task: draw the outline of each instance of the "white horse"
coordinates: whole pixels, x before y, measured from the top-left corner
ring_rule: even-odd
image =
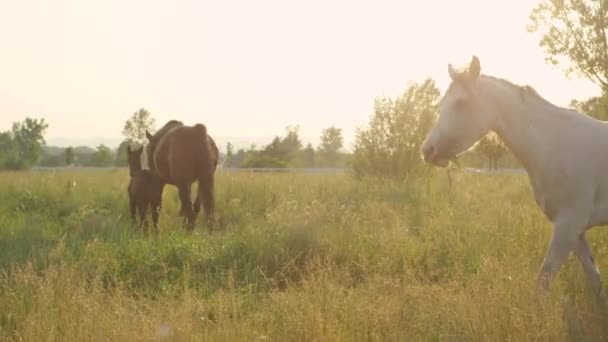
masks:
[[[452,82],[439,104],[440,111],[437,123],[420,148],[426,162],[445,168],[451,158],[467,150],[490,131],[495,131],[523,165],[528,173],[536,202],[553,224],[553,236],[538,276],[539,285],[546,290],[571,251],[575,253],[597,293],[602,294],[602,286],[598,269],[595,263],[584,233],[591,227],[608,223],[608,124],[572,110],[558,107],[544,99],[530,86],[518,86],[504,80],[480,74],[480,61],[474,55],[470,64],[465,70],[456,70],[449,64],[448,69]]]

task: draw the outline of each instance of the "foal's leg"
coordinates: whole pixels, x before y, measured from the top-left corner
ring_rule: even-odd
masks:
[[[130,193],[129,196],[130,214],[132,224],[135,225],[136,223],[136,212],[137,208],[135,198]]]
[[[598,269],[594,261],[590,248],[586,239],[584,233],[580,235],[580,236],[576,244],[574,251],[578,258],[593,287],[594,291],[598,294],[602,295],[602,286],[600,278],[600,274]]]
[[[552,281],[569,254],[576,246],[580,234],[583,229],[581,229],[582,225],[577,220],[569,219],[559,219],[554,222],[553,236],[541,269],[538,276],[538,280],[539,284],[544,290],[548,290]]]
[[[161,206],[155,203],[151,205],[152,213],[153,227],[155,231],[155,234],[158,234],[158,222],[160,207]]]
[[[181,201],[183,214],[186,218],[187,224],[187,228],[191,231],[194,227],[194,223],[193,210],[190,195],[190,186],[189,185],[185,186],[179,186],[179,193]]]
[[[140,225],[143,229],[145,235],[147,235],[148,227],[147,217],[146,216],[149,204],[147,203],[142,203],[140,207],[140,213],[139,211],[140,217]]]
[[[164,188],[164,184],[157,185],[153,188],[151,205],[152,213],[152,217],[156,236],[158,234],[158,221],[159,215],[162,205],[162,197]]]

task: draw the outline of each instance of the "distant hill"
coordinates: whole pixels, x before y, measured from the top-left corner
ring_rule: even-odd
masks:
[[[63,137],[52,137],[47,139],[47,144],[50,146],[64,147],[73,146],[90,146],[94,147],[98,146],[102,144],[107,146],[111,148],[117,148],[123,139],[114,137],[108,138],[103,138],[95,137],[84,139],[74,139]]]
[[[66,147],[52,146],[47,145],[43,147],[43,154],[41,159],[38,163],[37,166],[50,167],[65,166],[66,163],[65,158],[65,153]],[[96,149],[86,146],[75,146],[74,151],[75,157],[74,162],[75,166],[89,166],[93,159]],[[112,158],[115,158],[116,151],[115,148],[112,152]]]
[[[87,153],[94,153],[94,148],[101,144],[108,146],[114,150],[118,147],[122,140],[114,138],[103,139],[99,138],[82,140],[65,138],[59,138],[49,138],[47,141],[48,145],[46,148],[50,154],[59,153],[63,153],[65,147],[72,146],[79,146],[78,149],[85,148],[89,150],[76,151],[78,152]],[[243,137],[227,136],[212,136],[221,152],[225,152],[227,143],[229,142],[233,145],[235,152],[239,149],[248,149],[254,144],[258,149],[272,142],[274,135],[254,137],[250,136]],[[301,137],[302,142],[304,146],[310,142],[316,147],[318,143],[319,138]]]
[[[60,156],[58,155],[64,156],[66,147],[52,146],[48,146],[48,145],[43,147],[43,153],[49,156]],[[77,154],[93,154],[96,150],[92,148],[87,146],[76,146],[73,151]]]
[[[96,150],[92,148],[87,146],[78,146],[73,148],[76,154],[93,154],[95,151]]]

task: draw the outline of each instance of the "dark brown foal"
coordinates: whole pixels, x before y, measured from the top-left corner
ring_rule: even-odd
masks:
[[[156,233],[158,233],[158,218],[161,205],[163,185],[159,178],[155,174],[149,170],[143,170],[141,163],[141,155],[143,151],[143,146],[138,149],[132,150],[129,145],[127,148],[130,173],[130,180],[128,188],[129,199],[131,219],[133,224],[137,224],[136,214],[139,213],[139,226],[143,227],[145,235],[147,232],[148,224],[146,216],[148,209],[151,209],[153,224]]]

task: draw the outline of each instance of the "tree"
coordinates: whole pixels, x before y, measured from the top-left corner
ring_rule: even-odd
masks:
[[[19,159],[24,167],[29,167],[35,164],[40,158],[42,154],[42,148],[45,143],[44,136],[45,133],[48,128],[48,125],[43,118],[37,119],[26,118],[22,123],[14,123],[12,129],[13,139],[16,144]]]
[[[570,107],[578,111],[589,115],[601,120],[608,120],[608,92],[604,92],[602,96],[597,97],[593,97],[589,99],[583,101],[573,100],[570,103]]]
[[[92,162],[93,166],[101,167],[108,166],[112,164],[112,153],[110,148],[102,144],[97,147],[95,152],[93,156]]]
[[[308,143],[303,151],[304,166],[309,167],[314,167],[315,165],[315,151],[312,145],[313,144]]]
[[[356,135],[353,168],[356,175],[397,178],[403,178],[425,169],[419,151],[421,144],[436,118],[437,106],[440,93],[433,80],[429,78],[421,83],[412,83],[402,95],[396,99],[382,98],[375,99],[374,112],[367,127],[357,129]]]
[[[0,167],[11,169],[25,169],[30,167],[39,161],[43,153],[43,147],[45,143],[44,135],[48,126],[44,119],[37,119],[27,118],[22,122],[14,122],[11,131],[0,134]]]
[[[152,117],[150,112],[144,108],[141,108],[132,115],[130,119],[126,121],[123,130],[123,134],[127,140],[135,144],[144,145],[147,139],[146,136],[146,131],[155,131],[155,119]]]
[[[115,165],[118,166],[128,166],[128,156],[127,149],[130,144],[131,143],[127,140],[123,140],[125,141],[121,142],[116,151]]]
[[[0,169],[14,169],[17,164],[18,159],[17,154],[16,147],[14,143],[12,135],[10,131],[5,132],[0,132]]]
[[[73,164],[75,160],[75,153],[73,147],[67,147],[65,150],[65,162],[67,166],[73,165]]]
[[[343,146],[342,130],[332,126],[327,128],[322,131],[321,142],[319,147],[319,151],[329,166],[335,166],[336,164],[338,152]]]
[[[231,167],[233,156],[234,158],[234,148],[233,146],[229,141],[226,146],[226,155],[225,160],[224,167]]]
[[[298,151],[301,149],[302,144],[299,135],[299,126],[288,126],[286,129],[286,133],[285,137],[276,136],[271,143],[264,147],[264,149],[260,151],[256,151],[254,146],[246,153],[246,157],[242,164],[242,167],[275,167],[279,168],[284,167],[293,167],[296,159]]]
[[[497,169],[498,160],[502,158],[507,151],[507,150],[503,143],[498,136],[494,135],[487,135],[479,141],[479,142],[474,149],[484,156],[488,161],[488,170]]]
[[[567,73],[578,72],[584,75],[602,88],[604,92],[608,91],[608,45],[607,41],[608,15],[608,2],[604,0],[544,0],[535,7],[530,15],[531,23],[528,27],[529,32],[539,32],[542,36],[540,44],[547,55],[546,60],[553,65],[561,65]]]

